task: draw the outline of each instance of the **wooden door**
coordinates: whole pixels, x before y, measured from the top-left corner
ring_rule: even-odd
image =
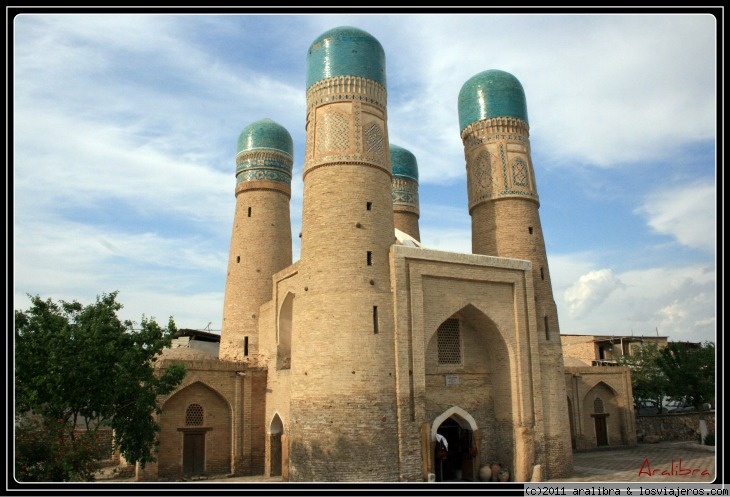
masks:
[[[201,475],[204,471],[205,437],[205,432],[201,433],[185,433],[183,443],[183,472],[185,476],[190,476]]]
[[[595,423],[597,446],[607,446],[608,444],[607,428],[606,417],[605,415],[594,415]]]
[[[282,433],[270,434],[270,476],[282,476]]]

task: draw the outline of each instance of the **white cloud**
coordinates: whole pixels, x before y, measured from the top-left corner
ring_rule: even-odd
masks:
[[[591,270],[577,278],[569,288],[561,293],[558,289],[565,285],[566,279],[554,270],[551,272],[562,333],[577,334],[653,335],[657,332],[673,341],[683,340],[694,341],[715,340],[716,332],[715,328],[717,308],[714,267],[688,264],[674,267],[658,267],[626,271],[614,275],[611,269]],[[557,268],[568,267],[560,260],[570,260],[569,256],[563,255],[552,259],[558,261]],[[575,267],[584,267],[586,258]]]
[[[597,307],[609,297],[613,291],[623,286],[620,280],[615,277],[610,269],[602,269],[592,271],[580,277],[576,283],[570,288],[564,292],[564,299],[568,306],[570,315],[574,317],[584,315],[588,312]]]
[[[716,191],[715,186],[707,183],[699,183],[691,185],[682,186],[653,193],[647,197],[644,204],[636,211],[647,218],[647,224],[658,233],[673,236],[680,244],[705,251],[709,253],[714,253],[716,246]]]
[[[51,217],[15,227],[14,248],[14,270],[23,277],[15,280],[15,295],[38,294],[45,298],[90,299],[99,293],[117,290],[126,294],[151,294],[157,291],[161,297],[168,294],[197,293],[213,288],[223,289],[228,254],[220,249],[214,241],[204,239],[195,234],[187,236],[163,236],[150,232],[134,233],[66,221]],[[156,312],[157,305],[155,299],[149,299],[147,312]]]

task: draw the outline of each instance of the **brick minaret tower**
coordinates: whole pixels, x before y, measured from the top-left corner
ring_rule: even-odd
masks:
[[[290,212],[291,181],[293,157],[293,145],[291,136],[287,130],[270,119],[263,119],[247,126],[239,136],[236,159],[236,203],[225,290],[223,319],[219,357],[228,360],[245,361],[255,363],[258,355],[258,315],[260,306],[271,299],[273,274],[292,264],[292,246]]]
[[[542,229],[538,212],[539,202],[531,156],[526,100],[522,85],[512,74],[498,70],[487,70],[472,77],[462,86],[458,99],[458,108],[461,137],[464,145],[467,173],[469,210],[472,220],[472,253],[531,261],[536,313],[536,323],[540,368],[543,384],[551,387],[542,389],[542,412],[535,412],[536,426],[544,416],[545,434],[535,433],[537,459],[542,462],[549,478],[568,476],[572,466],[565,459],[565,454],[572,454],[561,342],[556,305],[553,296]],[[544,443],[538,443],[544,435]]]
[[[394,212],[394,223],[396,228],[420,241],[419,221],[418,176],[418,170],[416,158],[411,152],[397,145],[389,144],[392,169],[392,192]]]
[[[388,251],[395,240],[386,108],[385,54],[379,42],[369,34],[353,27],[340,27],[325,32],[310,45],[307,61],[307,111],[302,224],[301,256],[298,268],[302,286],[295,299],[292,337],[289,466],[290,481],[395,481],[399,474],[396,427],[394,332]]]

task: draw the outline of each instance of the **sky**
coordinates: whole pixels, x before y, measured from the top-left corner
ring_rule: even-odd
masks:
[[[143,316],[165,324],[170,316],[178,327],[220,332],[228,255],[235,205],[235,157],[238,135],[248,125],[266,117],[289,130],[294,142],[291,212],[294,260],[299,259],[306,109],[306,59],[309,46],[323,32],[342,25],[365,29],[383,45],[386,61],[388,131],[390,142],[413,152],[419,168],[420,234],[425,248],[471,254],[471,219],[468,212],[464,152],[459,133],[457,97],[464,82],[486,69],[506,70],[520,80],[526,95],[533,162],[551,278],[562,334],[585,334],[666,336],[672,341],[715,341],[717,328],[718,248],[722,240],[717,218],[722,193],[717,181],[719,68],[717,19],[706,13],[675,13],[671,11],[579,13],[481,12],[319,14],[246,13],[121,10],[93,14],[69,10],[56,14],[33,11],[8,20],[11,97],[7,140],[11,151],[8,186],[12,306],[19,311],[30,308],[28,295],[90,304],[101,294],[117,291],[121,318],[140,322]]]

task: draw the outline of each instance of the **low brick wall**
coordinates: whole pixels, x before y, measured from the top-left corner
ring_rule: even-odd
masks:
[[[699,413],[695,412],[690,413],[658,415],[648,416],[636,416],[637,440],[642,443],[645,437],[651,435],[656,435],[660,437],[662,441],[699,441],[700,434],[699,423]],[[709,434],[715,434],[715,412],[713,411],[704,414]]]

